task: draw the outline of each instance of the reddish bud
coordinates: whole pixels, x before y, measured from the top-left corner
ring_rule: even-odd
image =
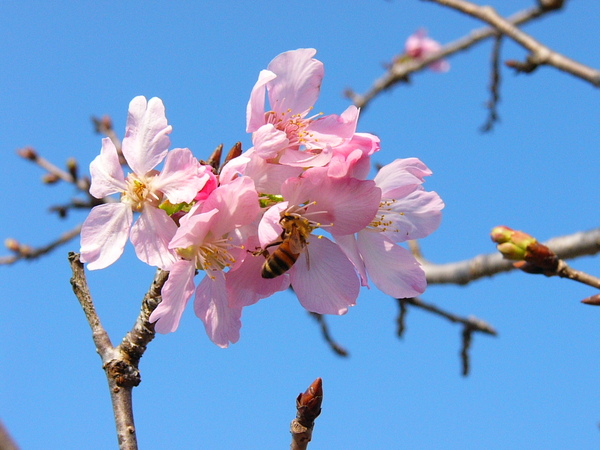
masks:
[[[317,378],[304,393],[299,394],[296,401],[297,413],[297,419],[305,424],[311,423],[320,415],[323,395],[322,382],[322,378]]]
[[[525,261],[545,271],[553,272],[557,270],[559,263],[559,259],[555,253],[545,245],[535,242],[527,247],[527,251],[525,257]]]
[[[538,3],[541,8],[546,11],[559,9],[563,7],[564,4],[564,0],[538,0]]]
[[[20,250],[20,243],[16,240],[12,238],[6,238],[4,242],[5,247],[9,250],[13,252],[17,252],[17,254]]]
[[[17,152],[18,155],[26,159],[34,161],[38,158],[38,155],[35,149],[31,147],[23,147],[25,148],[18,149]]]
[[[113,128],[112,120],[110,116],[106,115],[105,115],[100,119],[99,124],[104,130],[112,130]]]
[[[497,248],[506,259],[520,261],[520,263],[515,263],[514,266],[528,273],[550,273],[555,272],[558,268],[559,260],[555,253],[546,246],[538,242],[535,238],[528,234],[521,231],[516,231],[504,226],[498,226],[493,229],[491,233],[491,237],[493,241],[498,243]]]
[[[106,134],[112,130],[113,125],[110,116],[105,115],[101,118],[93,117],[91,119],[94,125],[96,132],[100,134]]]
[[[219,144],[213,152],[206,163],[206,164],[211,166],[214,169],[215,173],[219,170],[222,154],[223,144]]]
[[[600,306],[600,294],[595,294],[597,295],[594,295],[585,299],[581,300],[581,304],[582,303],[595,306]]]
[[[46,184],[53,184],[59,181],[60,179],[58,176],[58,175],[52,173],[48,173],[43,176],[42,177],[42,182]]]
[[[241,155],[242,151],[242,147],[241,142],[237,142],[230,150],[225,159],[224,164],[224,165],[228,163],[228,162],[236,157]]]

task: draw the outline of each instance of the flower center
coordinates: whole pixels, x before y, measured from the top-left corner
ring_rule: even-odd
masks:
[[[232,265],[237,261],[231,253],[231,249],[239,248],[231,243],[231,237],[209,242],[205,242],[198,246],[193,246],[186,248],[178,248],[177,253],[183,258],[188,260],[195,261],[195,265],[198,270],[204,270],[209,277],[214,278],[211,274],[212,271],[222,271]]]
[[[288,110],[279,114],[274,111],[270,111],[265,114],[267,123],[271,123],[275,128],[284,132],[289,140],[289,147],[297,150],[308,142],[315,142],[318,140],[313,138],[313,134],[306,129],[315,118],[323,113],[320,113],[309,118],[303,118],[301,114],[290,114],[291,110]]]
[[[145,203],[158,207],[163,193],[158,193],[153,190],[152,185],[156,174],[152,173],[142,176],[131,173],[126,177],[126,189],[121,196],[121,202],[129,204],[135,212],[142,212]]]
[[[378,211],[372,222],[369,224],[368,229],[379,232],[399,232],[400,230],[396,227],[394,217],[396,215],[403,215],[404,213],[393,210],[393,207],[397,200],[393,199],[385,199],[380,202]]]

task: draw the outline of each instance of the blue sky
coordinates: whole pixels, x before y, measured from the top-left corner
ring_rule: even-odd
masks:
[[[351,352],[346,360],[333,355],[321,338],[317,326],[290,293],[282,293],[244,310],[241,340],[226,350],[212,345],[190,307],[176,333],[155,338],[141,361],[142,384],[133,391],[140,448],[287,449],[296,395],[321,376],[326,395],[310,449],[370,448],[597,448],[600,441],[600,391],[597,384],[600,350],[597,338],[600,309],[581,305],[578,301],[595,293],[591,288],[563,280],[511,272],[462,287],[432,285],[421,298],[453,312],[485,319],[499,331],[499,337],[475,336],[471,351],[472,373],[467,379],[460,376],[460,328],[422,311],[410,309],[404,339],[395,337],[396,302],[373,289],[362,291],[357,305],[345,316],[327,318],[335,338]],[[7,1],[0,3],[0,123],[0,186],[4,194],[1,235],[40,246],[85,219],[83,211],[61,220],[48,212],[49,206],[68,202],[76,192],[64,184],[48,187],[40,184],[41,170],[14,156],[17,148],[30,145],[58,165],[74,155],[84,170],[100,150],[100,137],[92,132],[89,116],[109,114],[122,136],[129,101],[136,95],[160,96],[166,105],[173,147],[187,147],[203,159],[220,143],[251,145],[245,130],[245,106],[258,73],[281,51],[313,46],[327,71],[317,109],[328,114],[341,112],[350,104],[341,93],[349,87],[363,93],[383,73],[382,64],[401,52],[406,37],[421,26],[443,44],[466,35],[478,22],[424,1],[381,1],[365,2],[113,2],[61,2]],[[420,243],[426,258],[438,264],[495,251],[488,234],[499,223],[528,231],[541,240],[598,227],[599,92],[586,83],[548,67],[528,76],[502,71],[500,122],[491,134],[477,131],[485,120],[491,43],[487,42],[453,57],[448,74],[424,72],[374,100],[361,116],[358,129],[381,137],[382,149],[373,161],[384,165],[399,157],[418,157],[435,172],[424,186],[439,193],[446,203],[441,229]],[[70,287],[66,252],[79,249],[76,241],[41,259],[0,268],[0,367],[0,417],[23,449],[114,449],[116,441],[106,383],[87,323]],[[103,323],[116,345],[133,323],[154,271],[135,259],[130,247],[122,259],[106,270],[89,273],[89,284]],[[600,68],[600,48],[597,44],[600,3],[570,1],[565,11],[525,26],[525,30],[550,47],[593,67]],[[528,6],[529,1],[487,1],[506,15]],[[572,260],[574,268],[598,274],[597,257]],[[525,51],[510,42],[503,43],[503,59],[522,59]]]

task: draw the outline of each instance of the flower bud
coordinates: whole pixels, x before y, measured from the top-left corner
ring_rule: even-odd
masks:
[[[514,260],[524,260],[526,251],[525,250],[510,242],[504,242],[497,246],[498,251],[507,259]]]
[[[592,296],[585,299],[581,300],[581,304],[582,303],[595,306],[600,306],[600,294],[596,294]]]
[[[504,226],[498,226],[493,228],[491,232],[491,239],[498,244],[510,241],[513,231],[511,228]]]
[[[522,260],[526,259],[527,250],[532,245],[537,244],[537,240],[524,232],[512,230],[511,228],[504,226],[499,226],[492,229],[491,233],[491,237],[494,242],[498,243],[497,249],[502,253],[505,258],[513,260]]]
[[[7,238],[4,243],[5,247],[9,250],[13,252],[19,252],[20,248],[20,245],[18,241],[12,238]]]
[[[66,165],[67,169],[72,177],[73,177],[73,181],[78,179],[78,164],[76,160],[77,159],[70,157],[67,161]]]
[[[34,161],[38,158],[38,155],[35,149],[31,147],[23,147],[25,148],[18,149],[17,152],[18,155],[26,159]]]
[[[46,184],[53,184],[59,181],[60,177],[59,179],[58,175],[52,173],[48,173],[43,176],[42,177],[42,182]]]
[[[538,242],[535,238],[528,234],[521,231],[516,231],[504,226],[499,226],[492,229],[491,236],[492,240],[498,243],[497,248],[506,259],[514,260],[522,262],[513,264],[518,268],[529,273],[544,273],[557,271],[559,259],[553,251],[546,246]]]
[[[322,382],[322,378],[317,378],[304,393],[299,394],[296,401],[297,411],[297,418],[306,420],[308,423],[313,422],[320,413],[323,395]]]

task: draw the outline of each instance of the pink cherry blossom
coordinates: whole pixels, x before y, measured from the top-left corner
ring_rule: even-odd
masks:
[[[175,254],[167,247],[177,228],[176,224],[159,206],[165,197],[172,203],[191,202],[208,179],[207,168],[200,165],[188,149],[175,149],[168,153],[170,142],[168,135],[172,128],[167,122],[162,101],[156,97],[147,101],[142,95],[133,99],[130,104],[125,136],[122,143],[123,156],[133,172],[125,176],[120,164],[116,147],[109,138],[103,138],[101,153],[89,166],[92,178],[90,193],[97,198],[103,198],[116,193],[120,194],[120,201],[102,204],[93,208],[82,226],[81,237],[81,260],[88,263],[88,268],[92,270],[107,267],[120,257],[129,235],[139,259],[148,264],[167,269],[175,260]],[[162,173],[153,169],[166,157]],[[133,227],[133,212],[142,213]]]
[[[344,314],[350,306],[354,305],[359,292],[360,283],[353,265],[338,245],[323,235],[312,234],[312,231],[322,228],[333,235],[338,233],[342,235],[354,233],[366,227],[373,219],[377,211],[381,193],[373,181],[350,178],[335,178],[327,176],[327,168],[314,168],[305,172],[301,177],[288,179],[282,186],[282,195],[285,201],[278,203],[265,212],[259,225],[258,235],[262,248],[267,248],[277,241],[282,232],[280,221],[283,215],[290,215],[306,224],[311,233],[303,238],[306,242],[305,248],[288,272],[291,284],[300,302],[307,310],[323,314]]]
[[[418,61],[422,60],[440,51],[441,45],[436,41],[428,37],[425,29],[418,29],[413,35],[409,36],[405,44],[405,51],[408,56]],[[441,59],[427,66],[431,69],[437,72],[447,72],[451,66],[445,59]]]
[[[197,316],[203,321],[207,334],[215,344],[225,348],[239,339],[242,307],[234,297],[238,294],[237,289],[229,287],[228,278],[235,268],[241,267],[247,257],[253,257],[248,248],[254,248],[249,238],[256,235],[256,225],[252,226],[260,214],[258,195],[250,177],[239,177],[229,183],[221,185],[210,194],[206,200],[181,219],[180,226],[168,247],[176,250],[180,259],[172,265],[170,275],[162,290],[162,300],[150,317],[150,322],[156,322],[155,329],[161,333],[176,331],[182,313],[188,301],[195,294],[194,309]],[[287,287],[281,280],[264,280],[265,287],[260,295],[268,296]],[[205,278],[194,288],[195,270],[204,270]]]
[[[373,282],[382,292],[397,298],[413,297],[424,292],[426,285],[425,274],[420,265],[410,252],[396,243],[425,237],[438,228],[441,220],[441,210],[445,205],[435,192],[427,192],[421,186],[426,176],[432,173],[420,160],[413,158],[396,160],[381,169],[374,180],[382,193],[379,210],[373,221],[356,235],[336,236],[336,242],[341,246],[360,274],[363,285],[367,285],[367,273]]]
[[[315,49],[300,49],[280,54],[272,60],[267,69],[262,71],[253,89],[247,108],[247,132],[253,133],[254,151],[261,157],[271,162],[298,167],[323,166],[329,162],[332,156],[332,149],[348,140],[353,136],[358,118],[358,108],[351,106],[339,116],[335,115],[307,117],[318,97],[324,73],[323,64],[312,57],[317,53]],[[270,110],[265,111],[265,90],[269,98]]]

